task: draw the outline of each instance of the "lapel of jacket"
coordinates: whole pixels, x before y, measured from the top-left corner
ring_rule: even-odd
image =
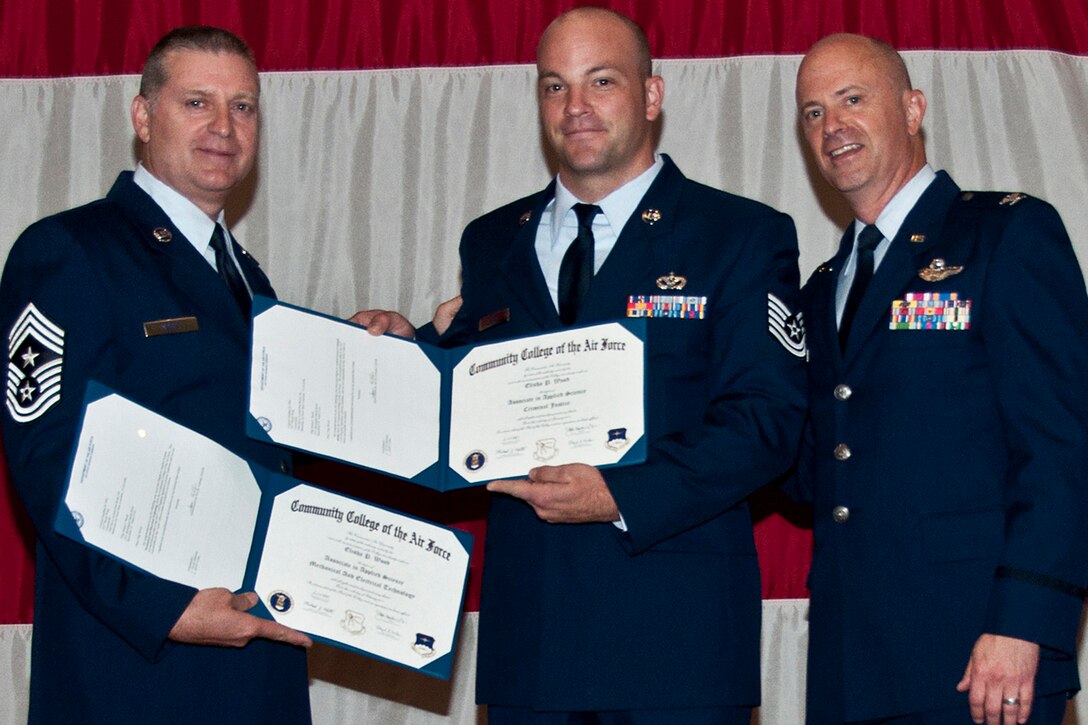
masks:
[[[628,296],[642,290],[642,282],[648,273],[667,274],[673,270],[665,269],[655,270],[655,245],[665,243],[674,230],[685,177],[668,156],[664,156],[664,166],[630,217],[624,224],[610,253],[594,277],[578,315],[577,322],[596,322],[615,318],[618,310],[623,310]],[[659,212],[657,221],[651,223],[643,218],[643,212],[653,209]]]
[[[541,270],[535,246],[537,233],[543,211],[554,196],[555,184],[554,179],[544,191],[528,199],[526,209],[517,211],[520,215],[526,211],[530,213],[528,220],[519,224],[511,244],[499,267],[508,285],[538,326],[544,329],[560,327],[561,323]]]
[[[844,358],[848,363],[863,347],[867,339],[878,329],[889,324],[890,305],[924,266],[918,259],[939,242],[941,228],[950,205],[960,190],[946,173],[941,171],[907,216],[896,237],[888,248],[857,310]]]
[[[819,266],[806,286],[805,294],[809,302],[810,313],[812,318],[804,320],[810,336],[809,346],[811,350],[828,351],[827,361],[841,362],[842,353],[838,340],[838,329],[836,305],[836,293],[841,273],[853,246],[853,225],[851,224],[841,238],[839,249],[835,256]]]
[[[110,190],[108,198],[122,208],[130,221],[134,235],[161,264],[167,276],[173,283],[178,296],[186,299],[199,314],[198,318],[202,326],[213,320],[227,327],[236,339],[248,341],[249,335],[248,323],[226,285],[153,200],[133,182],[131,172],[124,172]],[[253,280],[256,276],[247,271],[247,279]]]

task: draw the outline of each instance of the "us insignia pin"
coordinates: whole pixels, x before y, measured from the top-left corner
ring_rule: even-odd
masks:
[[[672,272],[668,274],[660,277],[656,279],[656,284],[659,289],[666,290],[682,290],[686,285],[687,281],[685,277],[677,275]]]
[[[28,304],[9,331],[9,360],[7,390],[7,406],[10,414],[16,422],[27,423],[35,420],[60,401],[64,343],[64,331],[41,313],[33,303]]]
[[[519,219],[519,225],[523,225],[528,222],[531,217],[531,212],[527,211],[522,213]]]
[[[918,273],[919,277],[928,282],[937,282],[960,273],[963,271],[963,266],[948,266],[943,258],[934,258],[926,268],[921,269]]]
[[[652,225],[661,220],[662,216],[660,210],[649,208],[642,212],[641,217],[642,221],[647,224]]]
[[[168,243],[172,241],[172,234],[169,229],[161,227],[153,229],[152,233],[153,237],[160,243]]]
[[[1024,199],[1026,195],[1022,193],[1016,192],[1005,195],[999,203],[999,205],[1005,205],[1012,206]]]

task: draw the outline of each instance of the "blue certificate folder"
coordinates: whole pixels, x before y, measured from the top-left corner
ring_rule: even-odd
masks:
[[[375,338],[358,325],[261,296],[254,300],[248,434],[255,439],[379,472],[442,491],[480,485],[495,479],[525,477],[534,466],[584,463],[601,468],[642,463],[646,458],[645,410],[646,320],[627,318],[596,325],[565,328],[535,335],[449,349],[388,335]]]
[[[145,573],[199,589],[211,587],[257,592],[260,602],[249,612],[307,633],[317,640],[442,679],[450,677],[466,587],[472,543],[472,535],[312,485],[248,462],[218,444],[146,408],[93,380],[88,384],[81,421],[55,523],[55,531]]]

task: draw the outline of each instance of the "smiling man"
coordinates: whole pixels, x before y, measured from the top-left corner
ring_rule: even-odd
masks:
[[[857,219],[844,234],[838,254],[816,270],[801,294],[810,343],[809,385],[811,412],[798,478],[814,507],[815,552],[812,564],[807,719],[814,724],[854,722],[902,725],[1061,723],[1067,697],[1077,690],[1076,636],[1088,574],[1088,482],[1083,459],[1088,443],[1088,300],[1077,259],[1055,209],[1022,193],[962,192],[947,175],[928,166],[921,132],[927,98],[912,85],[899,53],[879,40],[853,35],[833,35],[815,44],[801,63],[795,88],[800,124],[814,161],[827,182],[844,196]]]
[[[489,705],[490,723],[597,723],[747,725],[759,697],[760,587],[746,496],[784,471],[798,443],[803,415],[803,332],[793,312],[798,282],[796,237],[791,219],[769,207],[688,181],[669,158],[654,154],[654,125],[661,113],[665,81],[652,73],[648,44],[640,28],[622,15],[599,8],[580,8],[556,18],[541,38],[537,54],[539,114],[544,140],[558,162],[558,175],[545,190],[472,221],[462,237],[463,303],[441,345],[475,343],[625,317],[641,295],[653,301],[654,313],[648,321],[647,424],[649,451],[646,464],[601,471],[583,464],[534,468],[527,480],[494,482],[480,612],[477,699]],[[668,312],[671,302],[695,299],[700,312],[686,319]]]
[[[13,482],[31,516],[37,533],[35,621],[32,657],[30,723],[309,722],[305,635],[245,612],[257,602],[253,593],[235,595],[225,589],[196,590],[147,575],[56,534],[53,528],[87,381],[93,379],[220,442],[251,461],[287,472],[291,464],[279,450],[248,440],[244,433],[248,368],[248,308],[252,293],[273,294],[268,279],[225,229],[223,207],[229,195],[250,173],[257,153],[259,84],[253,56],[240,38],[220,29],[200,26],[172,30],[152,50],[130,112],[143,159],[135,172],[122,173],[105,199],[39,221],[26,230],[10,251],[0,286],[0,326],[8,331],[9,383],[2,431]]]

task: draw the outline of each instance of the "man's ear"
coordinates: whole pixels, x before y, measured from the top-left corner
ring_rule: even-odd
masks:
[[[150,101],[142,95],[137,95],[133,100],[131,106],[131,120],[135,133],[142,143],[148,143],[150,136]]]

